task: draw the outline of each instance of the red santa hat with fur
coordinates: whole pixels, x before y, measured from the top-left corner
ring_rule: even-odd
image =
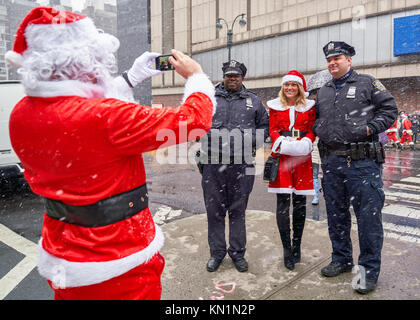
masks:
[[[21,67],[26,53],[31,51],[42,52],[47,52],[50,48],[65,44],[70,45],[83,39],[87,38],[86,35],[90,35],[103,40],[102,43],[106,43],[109,47],[111,52],[115,52],[119,46],[119,42],[116,38],[100,32],[97,30],[92,20],[86,16],[66,11],[48,7],[34,7],[27,15],[18,27],[15,38],[13,49],[12,51],[8,51],[5,55],[6,62],[15,67]]]

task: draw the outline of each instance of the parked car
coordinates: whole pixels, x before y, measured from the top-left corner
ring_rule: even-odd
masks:
[[[18,101],[22,99],[25,95],[22,84],[18,81],[0,81],[0,187],[13,187],[23,179],[23,175],[24,169],[12,147],[9,134],[9,119],[11,112]]]

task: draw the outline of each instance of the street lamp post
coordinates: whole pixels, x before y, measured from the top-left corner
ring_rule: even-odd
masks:
[[[236,16],[231,26],[231,28],[229,28],[229,26],[225,19],[221,18],[217,18],[216,28],[220,30],[221,28],[222,30],[223,26],[221,22],[222,21],[225,23],[227,31],[227,39],[228,57],[228,61],[232,60],[231,59],[231,48],[233,44],[232,38],[233,36],[233,28],[237,19],[240,17],[239,24],[242,26],[246,25],[245,14],[238,14],[240,15]]]

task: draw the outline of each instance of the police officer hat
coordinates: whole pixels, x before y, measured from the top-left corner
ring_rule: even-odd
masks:
[[[239,74],[245,77],[247,70],[247,69],[244,64],[239,62],[235,60],[231,60],[231,61],[223,63],[222,72],[223,70],[223,76],[231,74]]]
[[[351,46],[344,42],[340,41],[331,41],[323,47],[323,51],[327,60],[330,57],[339,55],[343,54],[347,56],[354,56],[356,52],[355,51],[354,47]]]

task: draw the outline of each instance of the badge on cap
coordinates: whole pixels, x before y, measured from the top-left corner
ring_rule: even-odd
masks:
[[[235,60],[231,60],[233,61],[230,61],[230,63],[229,67],[231,67],[235,68],[237,63]]]
[[[382,92],[386,92],[387,90],[385,86],[378,80],[376,80],[372,83],[374,87],[378,89],[378,90]]]
[[[331,42],[330,44],[329,42],[328,49],[329,52],[334,51],[335,47],[333,42]]]

